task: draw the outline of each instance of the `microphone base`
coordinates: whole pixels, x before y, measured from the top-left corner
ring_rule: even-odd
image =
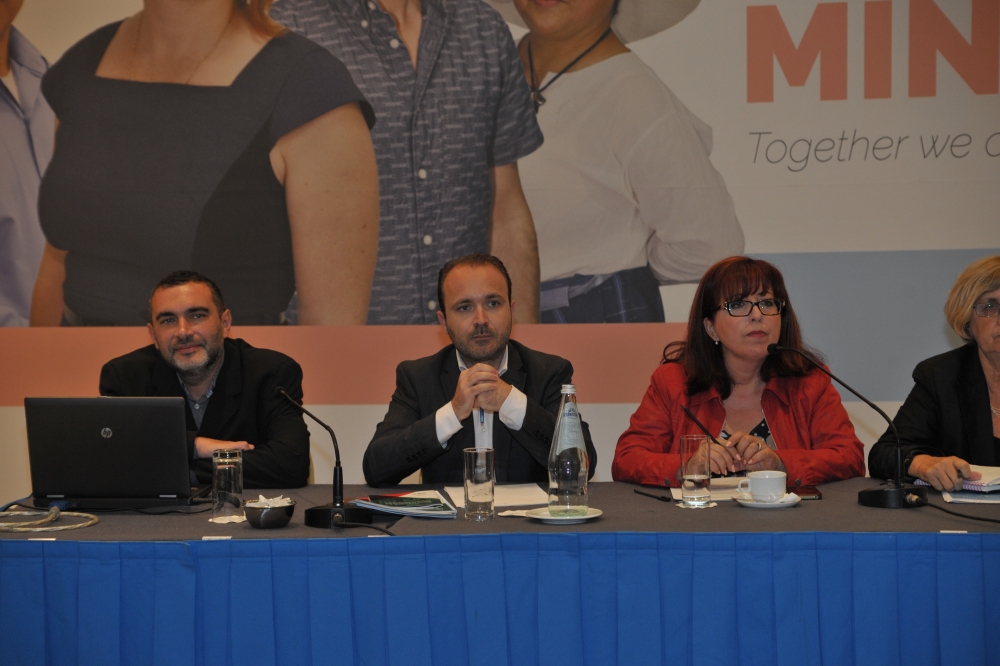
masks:
[[[332,504],[328,504],[311,508],[304,511],[304,522],[307,527],[330,529],[344,523],[351,523],[368,525],[373,523],[373,511],[367,508],[348,506],[336,507]]]
[[[908,484],[904,484],[899,487],[884,485],[858,492],[858,505],[879,508],[890,508],[894,509],[907,508],[916,508],[921,505],[906,503],[906,496],[912,494],[917,496],[926,502],[927,498],[927,488]]]

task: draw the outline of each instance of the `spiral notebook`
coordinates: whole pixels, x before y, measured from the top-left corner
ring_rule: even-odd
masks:
[[[1000,467],[970,465],[971,470],[980,473],[981,478],[977,480],[964,480],[963,485],[963,491],[988,493],[1000,491]],[[918,478],[914,484],[924,486],[930,486],[930,484]]]

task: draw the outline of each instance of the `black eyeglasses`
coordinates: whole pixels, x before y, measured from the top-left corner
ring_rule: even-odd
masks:
[[[975,304],[972,309],[978,317],[989,318],[996,318],[1000,312],[1000,303],[993,301],[988,301],[990,302]]]
[[[719,306],[714,310],[726,309],[730,316],[738,317],[749,316],[754,306],[757,306],[762,315],[771,316],[780,314],[785,304],[781,299],[765,299],[755,302],[747,300],[737,300],[726,302],[723,306]]]

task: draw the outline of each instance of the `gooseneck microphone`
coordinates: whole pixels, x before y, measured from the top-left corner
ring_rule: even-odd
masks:
[[[866,489],[858,493],[858,504],[865,506],[883,508],[912,508],[919,505],[906,500],[908,495],[915,495],[924,500],[928,497],[926,488],[903,483],[904,473],[902,462],[901,442],[894,424],[885,412],[828,370],[811,356],[800,349],[785,347],[772,343],[766,348],[769,354],[792,352],[800,355],[821,371],[833,379],[878,413],[890,425],[896,444],[896,470],[895,479],[891,480],[891,484],[882,484],[875,488]]]
[[[306,527],[329,528],[346,524],[359,524],[370,525],[372,521],[372,510],[344,505],[343,475],[339,448],[336,436],[332,428],[306,409],[301,403],[290,396],[281,385],[274,388],[275,395],[281,395],[303,413],[320,425],[329,433],[333,444],[335,455],[335,464],[333,474],[333,503],[310,508],[304,512],[304,520]]]

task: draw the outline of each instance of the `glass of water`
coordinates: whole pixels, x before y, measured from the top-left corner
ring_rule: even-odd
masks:
[[[491,520],[495,517],[494,502],[494,475],[495,453],[493,449],[479,448],[463,449],[464,461],[464,479],[466,519],[477,522]]]
[[[707,506],[711,501],[711,497],[709,484],[710,476],[709,440],[703,435],[685,435],[680,437],[681,475],[681,503],[687,506]]]
[[[217,523],[240,522],[244,520],[244,513],[242,497],[243,489],[243,469],[241,451],[220,449],[213,452],[212,516],[210,520]]]

